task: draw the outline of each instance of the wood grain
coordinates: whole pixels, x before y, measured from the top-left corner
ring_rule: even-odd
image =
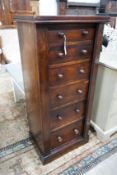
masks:
[[[70,81],[74,81],[83,79],[87,79],[89,78],[90,68],[90,61],[86,61],[86,62],[74,64],[62,66],[62,64],[58,64],[60,65],[56,68],[51,68],[48,70],[49,82],[50,86],[60,85],[64,83],[64,84],[70,82]],[[59,77],[60,73],[62,76],[63,77]],[[80,72],[83,71],[85,72]]]
[[[65,106],[66,107],[59,108],[55,110],[50,111],[50,118],[51,130],[56,130],[62,128],[60,127],[64,127],[68,125],[74,121],[76,121],[80,119],[85,117],[85,113],[86,101],[80,101],[82,102],[78,102],[74,104]]]
[[[27,107],[29,122],[30,126],[30,130],[34,139],[37,144],[41,160],[45,164],[78,146],[87,142],[88,140],[88,135],[94,92],[97,70],[97,60],[98,62],[102,41],[103,25],[108,19],[108,17],[95,16],[91,17],[86,16],[51,16],[53,17],[48,16],[22,17],[17,17],[17,23],[20,42],[23,72],[25,88]],[[60,38],[55,34],[59,31],[64,31],[67,36],[68,55],[59,59],[65,59],[59,61],[57,54],[63,46]],[[81,29],[87,29],[92,31],[89,36],[85,37],[81,36]],[[87,55],[80,56],[80,49],[88,50]],[[86,51],[84,51],[85,55]]]
[[[50,99],[49,97],[50,101],[50,107],[54,108],[55,107],[66,104],[70,102],[79,101],[83,100],[87,98],[88,88],[88,80],[83,81],[83,80],[77,83],[75,83],[71,85],[72,84],[68,85],[65,85],[61,87],[59,86],[56,88],[50,88],[49,95]],[[62,99],[58,97],[60,96],[64,97]]]

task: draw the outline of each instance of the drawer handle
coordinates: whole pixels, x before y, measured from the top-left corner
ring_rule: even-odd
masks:
[[[60,52],[58,54],[59,57],[63,57],[64,55],[64,53]]]
[[[63,120],[62,116],[61,115],[57,115],[57,119],[59,120]]]
[[[84,35],[88,35],[89,32],[85,30],[81,33]]]
[[[75,135],[79,135],[79,130],[78,129],[74,129],[74,131]]]
[[[78,109],[75,109],[75,112],[79,114],[80,113],[80,109],[76,108]]]
[[[60,144],[63,140],[64,139],[60,136],[58,136],[57,139]]]
[[[63,47],[65,56],[67,55],[67,39],[66,35],[62,32],[58,32],[58,35],[63,38],[64,42],[64,49]]]
[[[64,75],[60,73],[59,75],[58,73],[58,78],[61,79],[65,76]]]
[[[78,88],[77,93],[82,94],[83,92],[84,91],[79,89]]]
[[[84,69],[80,69],[80,71],[79,72],[83,74],[85,73],[85,70]]]
[[[59,100],[63,100],[63,96],[61,95],[57,95],[57,97]]]
[[[62,37],[63,38],[65,34],[62,32],[58,32],[58,36]]]
[[[88,51],[84,49],[80,52],[84,55],[85,55],[89,52]]]

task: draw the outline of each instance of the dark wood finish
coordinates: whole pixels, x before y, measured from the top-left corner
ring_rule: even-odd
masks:
[[[63,47],[63,43],[60,44],[62,45],[58,45],[58,43],[53,44],[54,46],[49,47],[49,55],[48,53],[49,60],[49,64],[63,63],[73,61],[82,61],[86,60],[91,59],[92,54],[93,50],[93,41],[88,41],[90,40],[86,41],[85,41],[70,43],[67,42],[67,55],[64,54]]]
[[[84,80],[85,81],[81,81],[77,83],[73,83],[69,85],[59,86],[52,88],[51,87],[49,92],[50,100],[50,106],[54,108],[54,107],[66,104],[72,102],[73,104],[73,101],[79,101],[83,100],[87,98],[88,86],[88,81]],[[66,89],[67,86],[67,91]],[[89,79],[88,77],[87,79]]]
[[[89,60],[87,61],[86,61],[82,63],[78,63],[74,62],[74,64],[72,63],[69,65],[68,66],[66,62],[66,65],[58,64],[60,65],[55,65],[55,68],[53,64],[51,67],[50,69],[49,67],[48,74],[49,82],[50,86],[52,86],[64,84],[69,82],[83,79],[87,79],[89,78],[90,68],[90,64]]]
[[[99,57],[101,49],[102,43],[102,36],[104,25],[102,24],[98,24],[96,27],[96,33],[95,37],[94,50],[92,63],[91,67],[90,80],[89,91],[87,101],[88,101],[86,109],[87,117],[85,121],[85,137],[87,137],[87,134],[86,133],[88,132],[90,125],[90,119],[92,108],[93,102],[94,92],[95,88],[96,78],[98,67]]]
[[[80,101],[82,102],[78,102],[71,105],[66,105],[68,106],[61,107],[57,109],[55,109],[51,111],[50,112],[50,123],[52,131],[54,130],[54,131],[61,128],[62,127],[66,126],[71,123],[75,121],[80,120],[80,119],[85,117],[85,113],[86,101]]]
[[[21,15],[23,16],[18,16],[16,15],[14,19],[19,22],[27,22],[25,21],[29,22],[32,21],[34,23],[43,25],[41,24],[48,24],[48,28],[52,23],[55,24],[60,24],[62,25],[66,23],[69,25],[72,24],[74,27],[74,24],[80,24],[81,26],[85,24],[89,25],[93,24],[94,25],[99,23],[103,23],[103,24],[107,22],[109,22],[110,19],[109,16],[103,16],[99,15],[95,16],[75,16],[77,15],[71,16],[66,16],[68,15],[63,16],[59,15],[55,16],[25,16]]]
[[[77,139],[77,140],[81,138],[79,137],[83,137],[83,128],[84,124],[83,126],[83,121],[80,121],[76,122],[65,127],[57,131],[51,133],[51,148],[53,149],[58,147],[62,145],[63,147],[63,144],[67,144],[67,142],[71,142],[73,139]]]
[[[94,34],[95,30],[94,25],[88,24],[90,25],[72,25],[74,26],[66,25],[68,26],[64,25],[51,26],[49,27],[48,36],[48,40],[50,44],[51,46],[51,44],[55,44],[57,41],[57,43],[61,43],[63,39],[60,34],[61,32],[62,31],[66,37],[67,38],[67,42],[77,41],[81,41],[92,40],[94,38]],[[59,27],[61,30],[58,30]]]
[[[104,23],[108,21],[109,17],[93,16],[88,17],[82,16],[44,16],[37,16],[33,17],[23,16],[21,17],[16,17],[20,42],[21,54],[25,88],[27,104],[27,109],[31,133],[38,146],[40,157],[43,163],[46,163],[52,160],[66,152],[87,142],[88,140],[88,134],[94,90],[97,70],[97,63],[101,47],[103,28]],[[86,25],[88,32],[91,28],[92,32],[89,38],[84,38],[79,32],[82,28],[85,29]],[[62,59],[67,59],[64,61],[59,61],[58,57],[54,54],[58,52],[61,46],[65,54]],[[90,42],[88,54],[85,47],[83,50],[83,59],[79,54],[79,47],[87,46]],[[61,32],[61,36],[64,42],[59,42],[58,34],[56,38],[56,32]],[[71,48],[66,51],[66,46]],[[73,30],[79,30],[73,34]],[[50,36],[54,35],[53,41]],[[78,45],[78,54],[76,54]],[[75,55],[75,59],[71,58]],[[84,56],[87,53],[88,57]],[[54,28],[54,34],[52,34]],[[87,35],[86,31],[85,35]],[[72,48],[73,45],[73,52]]]

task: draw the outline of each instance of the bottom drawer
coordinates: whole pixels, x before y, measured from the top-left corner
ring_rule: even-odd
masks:
[[[83,135],[83,131],[84,127],[83,126],[84,120],[77,122],[75,122],[75,123],[65,127],[66,128],[62,128],[62,129],[52,133],[51,136],[51,147],[52,149],[57,147],[61,145],[74,139],[80,139]]]

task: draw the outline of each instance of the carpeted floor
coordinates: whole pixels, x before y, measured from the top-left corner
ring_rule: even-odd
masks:
[[[18,141],[29,137],[29,130],[28,125],[26,112],[24,99],[23,99],[17,103],[16,104],[14,100],[13,91],[12,80],[8,73],[2,68],[0,70],[0,148],[6,147],[8,145],[18,142]]]
[[[44,166],[41,163],[38,155],[35,149],[36,147],[31,138],[29,138],[29,129],[28,125],[24,99],[17,103],[14,102],[12,84],[11,78],[8,73],[4,71],[0,71],[0,175],[59,175],[76,175],[80,174],[81,175],[88,171],[88,170],[92,168],[102,161],[110,155],[117,151],[117,134],[114,135],[109,141],[105,142],[100,142],[92,131],[89,132],[90,138],[89,142],[83,146],[72,151],[58,159]]]

